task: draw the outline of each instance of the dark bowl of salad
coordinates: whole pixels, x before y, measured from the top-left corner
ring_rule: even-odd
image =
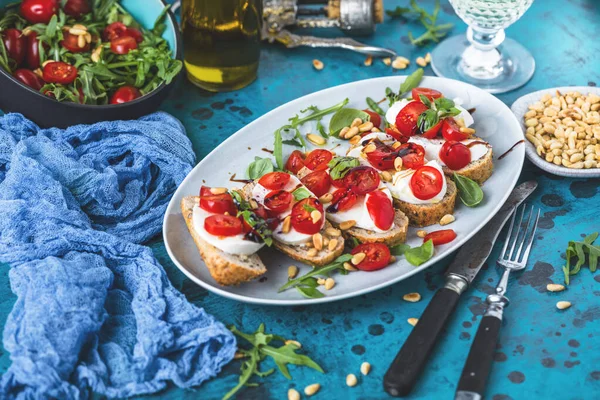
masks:
[[[182,46],[176,19],[162,0],[23,0],[19,2],[12,0],[0,0],[0,109],[5,112],[19,112],[43,127],[66,127],[71,125],[109,120],[134,119],[155,111],[167,96],[182,68]]]

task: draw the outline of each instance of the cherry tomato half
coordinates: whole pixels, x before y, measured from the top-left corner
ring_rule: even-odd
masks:
[[[330,204],[327,209],[327,212],[332,214],[341,211],[345,211],[351,209],[357,202],[358,196],[352,190],[348,189],[337,189],[333,194],[333,198]]]
[[[126,35],[132,37],[136,40],[137,43],[141,43],[143,40],[143,35],[141,31],[135,28],[129,27],[128,27],[126,31]]]
[[[394,221],[395,213],[391,200],[382,190],[376,190],[366,195],[366,206],[370,216],[376,226],[380,229],[385,231],[391,228]]]
[[[452,170],[457,170],[461,169],[467,165],[471,162],[471,152],[469,148],[462,143],[454,141],[446,141],[442,147],[439,152],[439,156],[441,160],[446,166]]]
[[[113,53],[121,55],[129,53],[132,50],[137,49],[137,42],[133,37],[129,36],[122,36],[111,40],[110,45],[111,50]]]
[[[403,167],[409,169],[415,169],[420,167],[424,165],[424,158],[425,152],[424,148],[420,145],[411,142],[403,144],[398,148],[397,152],[397,156],[401,157],[403,162]]]
[[[283,212],[287,210],[290,206],[293,200],[293,195],[287,191],[281,190],[277,190],[269,193],[265,196],[264,203],[265,207],[271,211],[278,214]]]
[[[132,86],[127,85],[121,87],[115,91],[110,100],[110,104],[120,104],[129,102],[134,100],[142,96],[141,92],[136,88]]]
[[[85,43],[84,47],[79,47],[78,40],[79,42],[79,36],[71,34],[66,30],[63,34],[63,39],[60,43],[63,47],[71,52],[75,53],[86,52],[90,50],[90,43]]]
[[[394,125],[385,129],[385,132],[396,140],[401,143],[407,143],[409,139],[409,137],[407,136],[403,136]]]
[[[81,17],[82,15],[90,12],[91,8],[88,0],[67,0],[62,10],[68,15],[73,17],[77,19]]]
[[[416,134],[418,130],[417,124],[419,115],[428,109],[424,104],[419,101],[412,101],[405,106],[398,114],[396,118],[395,124],[400,133],[404,136],[412,136]]]
[[[312,235],[320,231],[324,223],[323,214],[323,207],[317,199],[313,198],[305,198],[296,203],[292,208],[291,219],[291,224],[294,229],[301,233]],[[312,210],[315,209],[321,213],[321,217],[317,222],[313,222],[311,215]]]
[[[373,168],[366,166],[358,166],[350,170],[343,179],[346,187],[358,195],[363,195],[378,189],[380,182],[380,178],[378,172]]]
[[[298,150],[294,150],[289,157],[285,165],[285,169],[293,173],[293,174],[297,174],[304,166],[304,160],[305,156],[302,152]]]
[[[321,149],[317,149],[310,152],[307,156],[304,162],[305,166],[311,170],[324,170],[328,168],[327,165],[332,159],[333,155],[330,151]]]
[[[126,35],[128,27],[121,22],[113,22],[106,27],[103,32],[103,39],[106,41],[111,41],[119,37]]]
[[[428,233],[423,239],[424,243],[431,239],[434,245],[441,245],[446,244],[454,240],[457,236],[454,230],[450,229],[446,230],[441,230]]]
[[[77,68],[75,66],[62,62],[52,62],[46,64],[43,69],[43,80],[49,83],[70,84],[76,79],[78,72]]]
[[[27,43],[26,41],[27,39],[19,29],[10,28],[5,30],[2,34],[2,39],[7,52],[9,57],[16,62],[17,66],[21,65],[25,59]]]
[[[40,42],[38,39],[38,35],[34,32],[30,32],[26,38],[27,41],[26,46],[26,54],[25,59],[27,67],[33,70],[40,67],[40,55],[39,50]],[[44,43],[43,45],[47,50],[48,46]]]
[[[17,69],[13,75],[15,79],[24,84],[38,91],[44,86],[45,82],[37,75],[33,71],[26,69]]]
[[[268,189],[273,190],[279,190],[284,188],[290,179],[290,175],[286,173],[280,172],[271,172],[266,174],[259,179],[259,184]]]
[[[365,271],[373,271],[381,269],[387,266],[389,263],[391,256],[390,250],[385,244],[379,243],[366,243],[356,246],[351,252],[352,256],[358,253],[364,253],[366,256],[363,261],[356,265],[356,268]]]
[[[469,135],[460,131],[460,127],[452,117],[444,119],[441,129],[442,135],[446,140],[460,141],[468,139]]]
[[[329,175],[326,171],[322,170],[318,171],[314,171],[307,175],[302,178],[301,181],[315,196],[320,197],[327,193],[331,187],[331,183]]]
[[[367,159],[371,165],[379,170],[385,170],[394,169],[394,161],[397,156],[397,151],[378,140],[374,140],[370,143],[376,146],[374,150],[366,154],[367,155]]]
[[[20,7],[20,14],[31,23],[48,23],[54,14],[58,13],[58,0],[23,0]]]
[[[432,139],[436,137],[437,137],[443,123],[443,121],[439,121],[438,123],[428,130],[422,134],[422,136],[428,139]]]
[[[374,126],[375,127],[380,128],[381,124],[381,116],[375,112],[371,111],[372,110],[364,109],[366,110],[362,110],[370,116],[370,122],[372,122]]]
[[[223,214],[227,213],[234,216],[237,214],[237,209],[233,201],[231,194],[225,193],[215,195],[211,193],[210,195],[201,195],[199,205],[203,210],[214,213],[219,214]]]
[[[421,200],[428,200],[436,196],[441,190],[443,186],[443,176],[436,168],[429,166],[423,166],[416,170],[410,181],[410,187],[415,197]]]
[[[234,236],[242,233],[242,223],[240,219],[234,216],[217,214],[218,215],[212,215],[206,218],[204,222],[204,227],[207,232],[213,235],[218,236]]]
[[[420,101],[420,95],[422,95],[426,97],[431,101],[442,97],[442,93],[436,90],[428,88],[421,87],[417,87],[417,88],[412,89],[412,96],[413,100]]]

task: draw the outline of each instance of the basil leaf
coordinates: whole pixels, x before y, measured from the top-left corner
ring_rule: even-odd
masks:
[[[402,243],[401,242],[400,244],[390,247],[390,252],[392,255],[399,256],[403,255],[407,252],[406,251],[410,249],[410,246],[406,244]]]
[[[359,160],[353,157],[334,157],[330,162],[329,160],[328,166],[330,169],[329,173],[331,178],[335,180],[343,178],[351,169],[360,165]]]
[[[420,97],[421,102],[429,108],[431,108],[432,104],[428,97],[422,94],[419,94],[419,99]]]
[[[458,190],[458,194],[461,200],[466,206],[470,207],[474,207],[481,203],[484,197],[483,191],[478,184],[474,181],[468,178],[458,174],[455,172],[453,176]]]
[[[441,109],[450,109],[454,107],[455,107],[455,105],[454,101],[450,99],[445,97],[440,97],[442,98],[435,99],[434,102],[436,109],[440,110]]]
[[[427,241],[418,247],[407,249],[404,254],[407,261],[414,266],[418,266],[422,264],[431,259],[434,253],[434,248],[432,239]]]
[[[398,96],[401,96],[411,91],[420,84],[424,74],[424,70],[421,68],[419,68],[405,79],[403,83],[401,84]]]
[[[303,199],[312,197],[312,195],[307,189],[303,187],[300,187],[295,190],[292,193],[296,201],[299,201]]]
[[[266,174],[274,171],[273,165],[270,159],[266,158],[255,157],[255,159],[248,167],[246,173],[249,179],[255,180],[261,177]]]
[[[417,122],[420,132],[424,133],[435,126],[439,121],[438,112],[432,109],[428,109],[419,115]]]
[[[365,121],[371,120],[368,114],[361,110],[350,108],[342,108],[335,113],[331,119],[329,125],[329,134],[336,136],[343,128],[351,125],[355,118],[359,118]]]
[[[324,297],[324,294],[317,289],[312,287],[298,286],[296,286],[297,291],[305,297],[308,298],[320,298]]]

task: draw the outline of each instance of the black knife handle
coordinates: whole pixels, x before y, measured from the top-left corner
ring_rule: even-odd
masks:
[[[456,307],[460,295],[455,291],[445,287],[438,290],[425,310],[384,376],[384,388],[388,394],[397,397],[406,396],[411,392],[435,345],[439,336]]]
[[[500,330],[501,326],[502,320],[496,316],[486,315],[482,319],[469,352],[468,356],[457,387],[456,399],[473,398],[479,398],[475,394],[483,398],[485,390],[486,382],[490,372]]]

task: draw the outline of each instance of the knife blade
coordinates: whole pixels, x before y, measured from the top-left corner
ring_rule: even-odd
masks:
[[[517,186],[511,193],[502,207],[483,229],[465,243],[447,269],[445,286],[437,291],[388,369],[384,377],[384,388],[388,394],[397,397],[406,396],[411,392],[431,353],[439,337],[454,311],[461,295],[476,276],[491,253],[494,244],[503,227],[515,208],[523,202],[537,187],[537,181],[528,181]]]

